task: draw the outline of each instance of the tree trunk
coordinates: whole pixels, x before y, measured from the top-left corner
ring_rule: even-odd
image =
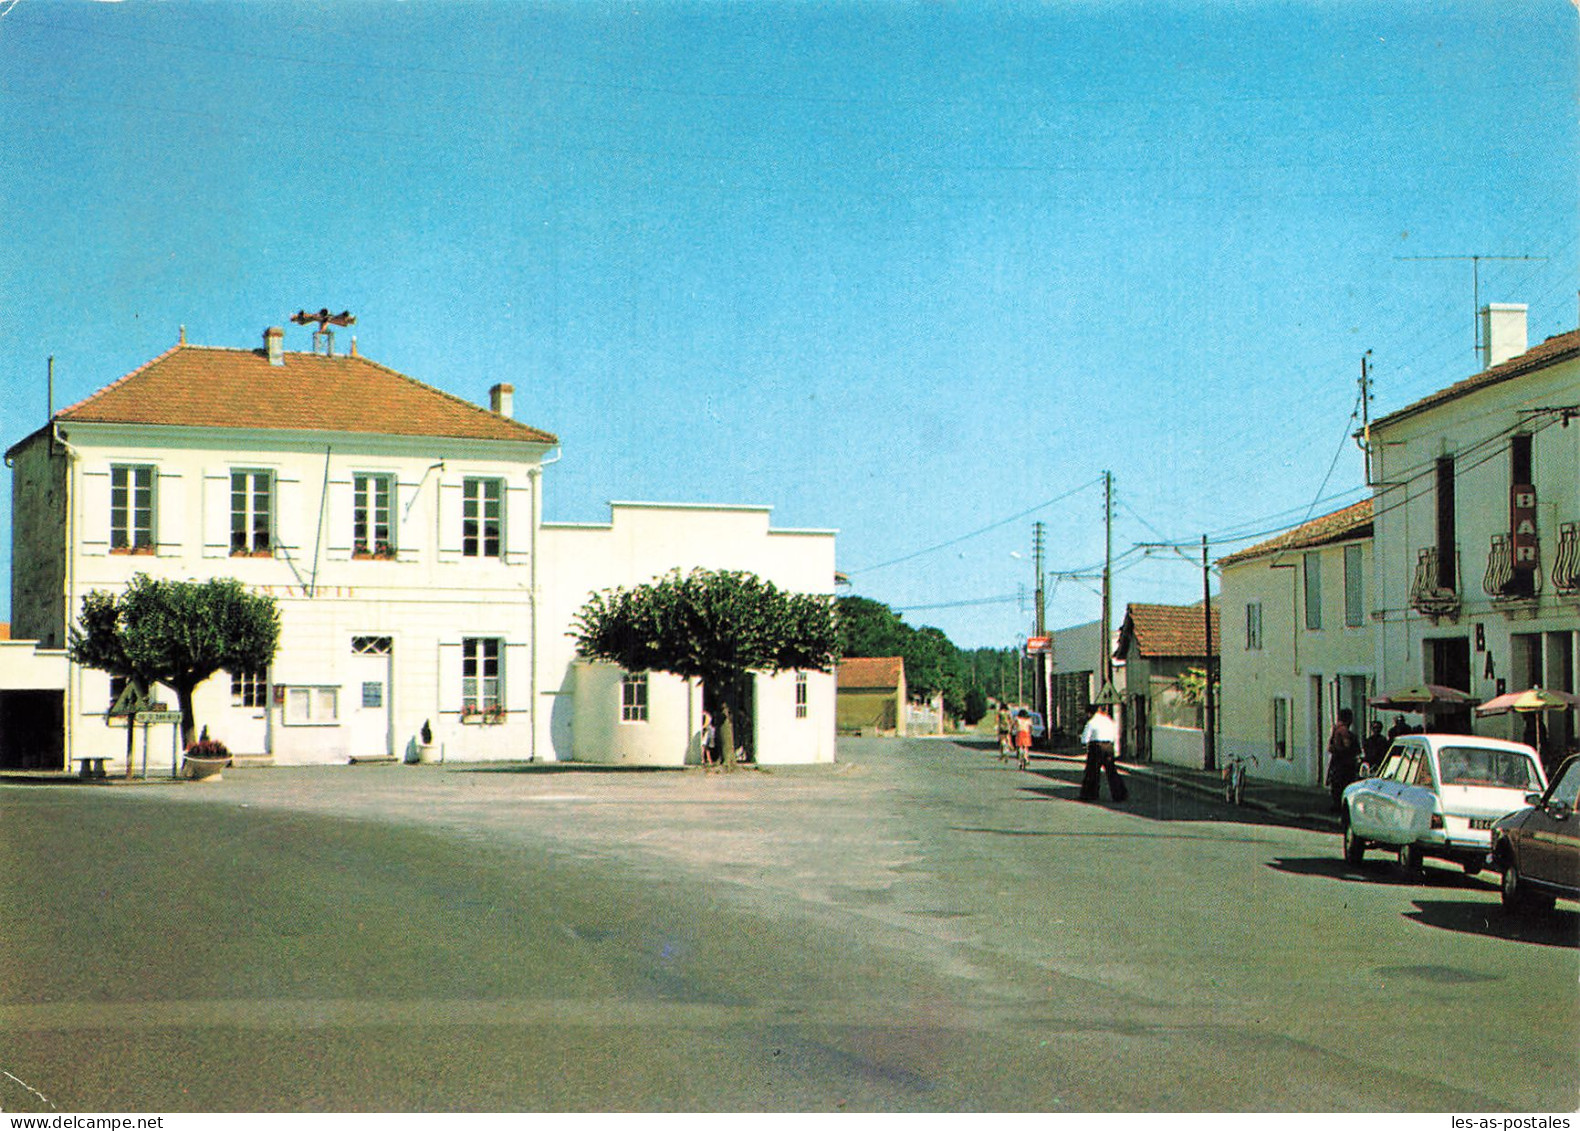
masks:
[[[193,743],[196,729],[193,702],[193,687],[184,683],[173,686],[176,693],[178,705],[182,714],[181,725],[181,744],[184,749]]]

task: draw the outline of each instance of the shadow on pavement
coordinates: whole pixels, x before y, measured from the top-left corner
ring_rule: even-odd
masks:
[[[1513,914],[1498,904],[1484,902],[1435,900],[1415,900],[1416,911],[1404,913],[1404,917],[1429,926],[1463,933],[1542,945],[1580,949],[1580,912],[1557,908],[1543,913]]]
[[[1428,864],[1418,873],[1407,872],[1395,861],[1384,858],[1368,859],[1358,866],[1349,865],[1336,851],[1334,857],[1284,857],[1268,862],[1268,867],[1288,874],[1323,877],[1341,881],[1392,886],[1484,891],[1495,890],[1495,880],[1491,885],[1483,878],[1469,876],[1457,867]]]

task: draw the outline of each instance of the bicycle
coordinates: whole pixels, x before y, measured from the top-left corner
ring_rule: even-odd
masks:
[[[1254,756],[1243,754],[1235,754],[1228,757],[1223,772],[1225,801],[1239,806],[1243,803],[1244,792],[1248,765],[1255,765],[1259,762]]]

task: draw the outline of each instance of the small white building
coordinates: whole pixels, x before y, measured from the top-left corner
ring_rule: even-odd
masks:
[[[1485,369],[1373,422],[1368,445],[1375,506],[1376,660],[1381,691],[1427,682],[1454,687],[1483,702],[1501,691],[1538,686],[1575,692],[1580,641],[1580,331],[1570,331],[1527,349],[1524,306],[1492,305],[1482,310]],[[1473,719],[1468,709],[1439,722],[1496,737],[1535,738],[1535,720],[1527,716]],[[1576,738],[1574,712],[1546,716],[1549,760]]]
[[[589,592],[699,565],[753,570],[784,587],[827,594],[833,588],[833,535],[770,532],[765,509],[616,506],[614,522],[602,527],[544,526],[542,472],[557,437],[513,419],[513,388],[495,383],[485,409],[350,353],[284,351],[282,330],[269,329],[258,351],[179,345],[48,421],[5,453],[13,478],[12,634],[44,655],[59,655],[87,591],[121,589],[134,574],[199,581],[226,575],[277,599],[283,623],[279,651],[268,671],[219,673],[197,689],[196,719],[234,752],[285,764],[409,756],[427,724],[440,757],[455,760],[585,759],[682,763],[696,713],[670,709],[663,679],[655,675],[646,726],[622,727],[618,695],[608,703],[607,673],[572,680],[573,646],[563,633]],[[827,760],[833,757],[832,676],[788,674],[758,681],[759,730],[754,739],[761,760]],[[125,732],[104,719],[119,690],[105,673],[71,666],[59,695],[62,734],[56,769],[84,756],[124,759]],[[803,723],[787,732],[766,723],[782,713]],[[566,695],[586,705],[566,715]]]
[[[792,592],[833,594],[835,537],[832,531],[772,530],[767,507],[615,502],[609,524],[545,523],[541,532],[544,561],[544,624],[557,627],[542,639],[538,749],[554,759],[641,765],[677,765],[700,762],[701,712],[719,713],[698,682],[662,673],[629,673],[611,665],[580,660],[568,631],[578,610],[595,591],[653,581],[673,569],[745,570]],[[753,675],[747,693],[748,718],[735,739],[747,758],[759,764],[834,761],[835,676],[818,671]]]
[[[1357,735],[1363,736],[1371,713],[1366,701],[1374,694],[1374,628],[1368,596],[1372,546],[1372,502],[1369,498],[1220,559],[1222,617],[1220,719],[1223,755],[1254,759],[1247,772],[1263,779],[1306,785],[1323,783],[1327,737],[1340,709],[1353,710]]]

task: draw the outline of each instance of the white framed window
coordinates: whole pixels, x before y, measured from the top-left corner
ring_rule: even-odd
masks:
[[[623,674],[621,688],[621,722],[648,722],[648,676],[646,672],[632,673]]]
[[[231,702],[233,707],[250,708],[265,708],[267,701],[267,679],[264,670],[231,672],[230,677]]]
[[[503,482],[498,479],[468,477],[463,484],[462,517],[462,556],[499,558],[501,554],[503,522]]]
[[[809,711],[808,686],[808,678],[806,672],[798,672],[796,675],[794,704],[795,708],[795,717],[799,719],[807,718]]]
[[[237,470],[231,472],[231,527],[230,552],[233,556],[262,555],[272,552],[273,481],[270,472],[259,470]]]
[[[388,636],[353,636],[351,652],[356,655],[390,655],[392,651],[392,638]]]
[[[155,468],[144,465],[112,465],[110,476],[110,549],[112,553],[152,553],[154,548],[154,496]]]
[[[1246,629],[1246,651],[1260,651],[1263,647],[1263,606],[1261,602],[1248,602],[1245,607]]]
[[[338,726],[338,687],[324,686],[288,686],[283,689],[284,706],[282,724],[292,726]]]
[[[504,711],[502,672],[502,644],[501,639],[472,637],[462,639],[462,709],[463,719],[470,715],[499,716]]]
[[[357,474],[353,476],[352,539],[353,556],[360,558],[391,558],[395,556],[394,527],[392,521],[394,491],[392,476],[385,474]]]

